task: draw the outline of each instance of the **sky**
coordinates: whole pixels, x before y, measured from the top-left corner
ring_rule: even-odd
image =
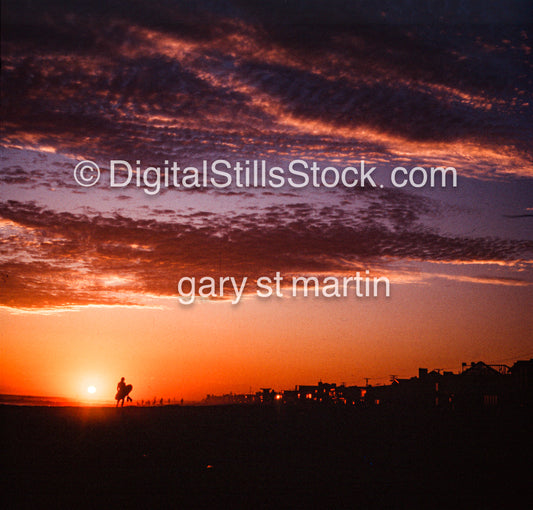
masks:
[[[459,370],[462,362],[510,363],[533,356],[532,318],[533,193],[532,18],[528,2],[462,2],[430,11],[425,3],[380,1],[369,7],[366,2],[154,2],[2,2],[2,126],[0,192],[0,392],[111,400],[121,375],[134,386],[134,399],[159,397],[198,400],[209,394],[291,388],[322,381],[352,384],[385,384],[391,376],[412,377],[419,367]],[[287,170],[291,161],[300,160],[323,168],[374,167],[375,186],[236,186],[165,186],[151,196],[149,185],[136,187],[136,165],[142,181],[145,169],[173,164],[200,169],[218,159],[234,164],[257,161]],[[390,280],[390,295],[333,297],[292,295],[290,284],[294,276],[351,277],[365,273]],[[192,305],[179,304],[179,281],[183,278],[230,277],[248,281],[239,304],[232,304],[230,286],[223,296],[197,297]],[[391,170],[397,167],[455,167],[458,186],[393,186]],[[75,166],[85,159],[98,164],[101,180],[93,186],[81,186],[75,179]],[[283,275],[282,296],[258,297],[255,291],[258,277]],[[133,169],[130,185],[111,187],[111,160],[129,161]],[[122,170],[115,178],[124,184],[127,176]]]

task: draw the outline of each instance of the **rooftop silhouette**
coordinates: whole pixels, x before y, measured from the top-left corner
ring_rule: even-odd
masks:
[[[523,406],[532,404],[533,359],[517,361],[510,367],[506,365],[491,365],[480,361],[467,364],[463,363],[461,372],[457,373],[436,369],[431,371],[421,367],[417,376],[406,379],[391,376],[391,384],[374,386],[367,383],[365,386],[348,386],[342,384],[319,382],[315,385],[297,385],[294,389],[278,391],[266,387],[255,393],[241,394],[207,395],[203,402],[207,404],[297,404],[302,405],[319,404],[344,405],[361,407],[380,406],[439,407],[455,408],[508,406],[512,405]]]

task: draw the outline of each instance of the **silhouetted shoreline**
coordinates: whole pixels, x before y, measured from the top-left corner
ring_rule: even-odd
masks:
[[[8,473],[3,482],[9,509],[24,506],[87,507],[95,505],[156,507],[170,504],[187,508],[481,508],[501,508],[511,495],[525,497],[529,491],[531,447],[529,433],[528,408],[457,410],[439,408],[420,410],[379,407],[361,409],[345,406],[257,406],[249,405],[130,407],[119,409],[103,407],[20,407],[0,406],[1,421],[4,425],[2,452]]]

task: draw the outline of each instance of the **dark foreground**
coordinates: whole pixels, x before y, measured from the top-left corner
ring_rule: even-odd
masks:
[[[1,406],[0,413],[2,425],[2,465],[8,469],[2,480],[2,494],[7,497],[7,508],[78,508],[82,507],[115,508],[127,507],[232,508],[506,508],[518,496],[524,501],[531,496],[531,441],[527,410],[458,413],[436,409],[416,412],[381,409],[257,407],[224,406],[216,407],[108,408],[50,408]]]

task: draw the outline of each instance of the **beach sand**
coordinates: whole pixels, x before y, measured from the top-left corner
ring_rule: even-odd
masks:
[[[129,507],[156,508],[168,506],[185,508],[501,508],[511,495],[526,495],[531,474],[529,466],[531,450],[526,409],[463,414],[435,409],[426,411],[322,407],[301,408],[282,406],[171,406],[147,408],[41,407],[1,406],[3,465],[8,468],[2,482],[7,508],[114,508]]]

